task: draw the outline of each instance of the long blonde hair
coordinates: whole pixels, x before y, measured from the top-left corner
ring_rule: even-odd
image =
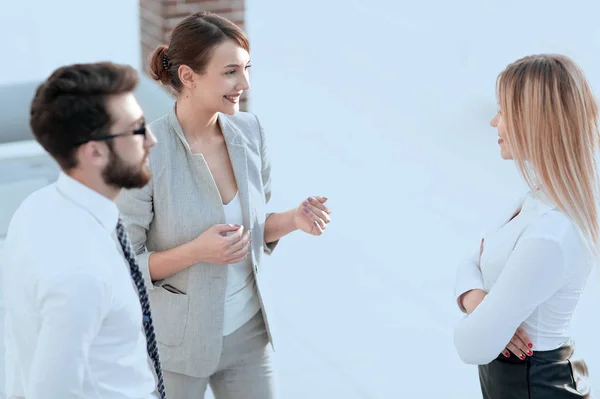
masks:
[[[598,145],[598,107],[589,84],[583,72],[574,61],[564,55],[542,54],[524,57],[507,66],[498,76],[497,83],[499,103],[508,134],[508,145],[518,168],[525,181],[532,190],[538,189],[578,226],[589,247],[597,256],[600,231],[598,218],[599,188],[599,177],[596,156]]]

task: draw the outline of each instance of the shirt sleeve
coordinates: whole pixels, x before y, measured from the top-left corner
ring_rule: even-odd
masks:
[[[517,329],[536,308],[558,291],[564,282],[565,274],[565,264],[563,251],[559,243],[554,240],[540,237],[528,237],[519,240],[496,283],[481,303],[471,314],[464,317],[457,326],[454,333],[454,343],[460,357],[466,364],[487,364],[496,358],[508,343]]]
[[[28,399],[58,398],[65,399],[79,399],[84,397],[82,390],[85,375],[89,373],[89,350],[98,333],[109,306],[110,300],[109,287],[92,276],[86,275],[70,276],[45,287],[37,287],[36,300],[41,320],[28,386],[25,390]]]
[[[479,265],[479,258],[480,250],[478,249],[471,257],[463,261],[459,266],[456,273],[455,292],[455,296],[458,306],[463,313],[467,312],[462,305],[460,299],[463,294],[474,289],[480,289],[485,291],[485,287],[482,274]]]

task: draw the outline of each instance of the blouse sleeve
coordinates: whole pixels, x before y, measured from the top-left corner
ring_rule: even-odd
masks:
[[[455,285],[455,296],[457,304],[462,312],[466,314],[466,311],[462,305],[460,300],[462,295],[471,290],[476,289],[480,289],[485,291],[485,288],[482,274],[479,265],[479,255],[480,253],[479,248],[472,256],[462,262],[457,269]]]
[[[563,251],[559,242],[553,239],[532,236],[521,238],[509,258],[500,276],[488,294],[476,309],[460,321],[454,332],[454,342],[460,358],[467,364],[487,364],[496,358],[508,343],[517,329],[538,306],[557,292],[564,282],[565,276],[565,263]]]

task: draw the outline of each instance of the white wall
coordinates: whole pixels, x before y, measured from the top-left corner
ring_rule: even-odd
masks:
[[[298,234],[285,240],[269,261],[270,294],[277,296],[277,324],[280,328],[278,357],[283,390],[288,398],[380,398],[429,396],[451,398],[480,397],[476,368],[461,364],[452,344],[452,329],[459,317],[452,294],[455,268],[464,255],[477,249],[481,236],[524,189],[512,163],[500,160],[496,132],[488,125],[496,110],[495,78],[507,64],[529,53],[558,52],[572,56],[586,71],[594,87],[600,90],[600,26],[597,22],[600,5],[587,0],[575,0],[567,7],[559,0],[424,1],[365,0],[291,1],[248,0],[247,25],[252,44],[252,85],[250,105],[269,133],[274,175],[273,209],[293,207],[309,194],[329,196],[334,219],[326,235],[318,239]],[[579,354],[586,357],[593,372],[599,377],[597,297],[586,293],[575,328]]]
[[[84,0],[41,0],[9,1],[0,1],[0,39],[2,43],[2,56],[0,62],[0,85],[17,83],[32,80],[43,79],[56,68],[64,64],[110,60],[115,62],[126,63],[139,68],[141,61],[139,18],[139,0],[104,0],[100,1]]]

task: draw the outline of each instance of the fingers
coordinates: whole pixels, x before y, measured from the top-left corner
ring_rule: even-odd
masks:
[[[533,349],[533,344],[524,328],[521,325],[517,330],[509,343],[503,352],[504,357],[510,357],[510,352],[511,352],[520,359],[523,360],[528,356],[532,356],[533,354],[532,347]]]
[[[248,248],[250,243],[250,231],[246,231],[242,238],[236,241],[227,249],[226,254],[230,256],[231,257],[237,257],[241,254],[238,253],[244,249],[244,248]]]
[[[305,216],[305,217],[309,218],[313,225],[313,230],[316,234],[314,235],[318,235],[322,234],[324,229],[326,229],[327,223],[322,219],[315,214],[309,207],[305,206],[303,209]]]
[[[213,227],[217,233],[222,234],[239,230],[242,226],[241,225],[229,224],[218,224],[213,226]]]
[[[533,348],[533,344],[529,337],[524,328],[520,327],[517,330],[515,335],[519,338],[526,347],[529,350]]]
[[[525,359],[525,357],[533,355],[532,350],[515,334],[511,340],[507,347],[513,354],[521,359]]]
[[[326,223],[329,223],[331,220],[327,213],[322,209],[312,204],[307,201],[306,200],[303,204],[305,208],[307,208],[318,218],[314,220],[322,219],[321,220]]]
[[[509,351],[519,358],[519,359],[524,360],[526,356],[514,343],[510,342],[506,347],[506,349],[503,353],[505,357],[511,357],[506,354],[507,349]]]
[[[226,236],[225,239],[226,245],[232,245],[236,243],[242,239],[244,234],[244,230],[243,226],[240,226],[232,233]]]
[[[526,357],[525,353],[522,352],[517,346],[512,343],[509,343],[506,348],[509,351],[519,358],[519,359],[524,360]],[[506,357],[510,357],[511,356],[506,356],[506,353],[504,353],[505,358]]]
[[[328,207],[323,204],[327,201],[327,198],[318,196],[313,196],[315,197],[309,197],[307,200],[310,204],[324,212],[328,214],[332,213],[331,212]]]
[[[245,240],[245,244],[238,250],[237,251],[232,253],[228,262],[228,264],[234,264],[239,262],[243,260],[248,256],[250,252],[251,240],[248,238],[249,239]]]
[[[327,225],[331,220],[329,216],[331,210],[323,204],[328,200],[324,197],[315,196],[317,197],[310,197],[305,201],[303,203],[303,210],[306,217],[308,217],[313,224],[311,234],[317,235],[321,235],[327,227]]]
[[[313,221],[313,227],[314,235],[322,235],[323,233],[324,228],[321,227],[319,223],[315,221],[314,223]]]

